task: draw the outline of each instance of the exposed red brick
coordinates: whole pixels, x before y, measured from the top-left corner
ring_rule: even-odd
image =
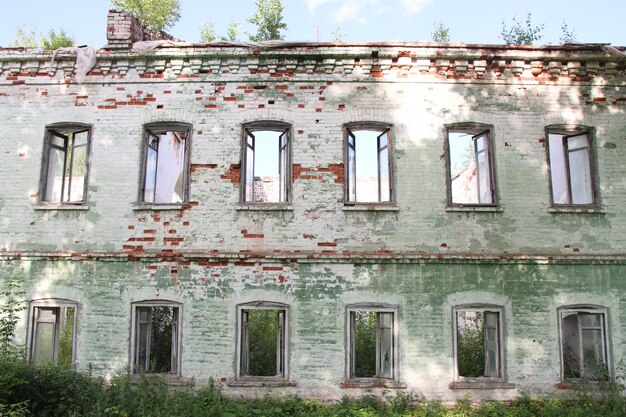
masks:
[[[235,184],[237,184],[241,181],[240,174],[240,165],[238,164],[231,164],[230,168],[223,174],[220,177],[221,179],[228,180]]]
[[[302,234],[303,238],[308,239],[313,239],[317,236],[310,234]]]
[[[331,242],[319,242],[318,241],[317,246],[322,247],[333,247],[337,246],[337,242],[335,241]]]
[[[262,269],[265,271],[282,271],[283,269],[283,267],[277,266],[264,266]]]

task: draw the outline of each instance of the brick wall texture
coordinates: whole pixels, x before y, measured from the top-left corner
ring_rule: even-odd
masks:
[[[384,388],[350,388],[346,369],[347,307],[358,303],[383,304],[397,307],[398,386],[450,401],[471,393],[474,398],[508,399],[524,391],[548,394],[562,381],[558,309],[566,305],[603,306],[606,310],[606,342],[610,372],[625,355],[626,189],[626,79],[623,61],[594,46],[533,48],[371,44],[353,45],[305,44],[266,48],[191,45],[162,47],[146,55],[117,50],[100,50],[96,65],[81,84],[73,81],[74,55],[64,52],[51,64],[49,55],[0,49],[0,278],[20,278],[27,300],[62,299],[77,302],[75,365],[110,377],[129,367],[131,344],[131,303],[150,299],[181,302],[181,379],[194,378],[202,384],[212,377],[224,382],[226,392],[233,395],[296,394],[313,398],[340,398],[345,395],[383,394]],[[288,385],[268,388],[229,385],[236,376],[237,305],[260,300],[288,304]],[[292,198],[288,205],[263,207],[240,204],[242,125],[259,121],[277,121],[292,126]],[[446,199],[445,124],[475,122],[493,126],[493,146],[499,203],[495,209],[449,208]],[[138,204],[143,126],[157,121],[191,124],[189,201],[173,208]],[[453,308],[462,305],[496,305],[502,308],[501,363],[506,389],[450,389],[455,380]],[[344,201],[344,125],[356,122],[382,122],[391,126],[394,205],[345,206]],[[45,126],[61,122],[89,124],[92,130],[87,203],[78,207],[51,207],[39,202]],[[594,128],[592,148],[598,204],[592,208],[558,211],[551,207],[545,126],[567,124]],[[15,341],[27,344],[30,325],[25,311]]]

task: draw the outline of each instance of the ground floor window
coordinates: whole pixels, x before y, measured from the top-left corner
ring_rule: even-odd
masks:
[[[362,378],[378,378],[397,379],[397,338],[396,309],[392,307],[353,306],[349,308],[348,313],[349,318],[348,331],[349,342],[348,347],[348,375],[349,379]]]
[[[457,379],[486,378],[502,378],[503,372],[501,348],[502,344],[501,311],[498,307],[476,307],[458,308],[454,310],[455,346]]]
[[[255,302],[239,306],[239,334],[238,377],[263,377],[286,378],[287,372],[287,316],[288,308],[284,304],[268,302]]]
[[[594,380],[603,380],[609,378],[606,326],[606,311],[601,308],[565,308],[560,310],[562,370],[564,379],[583,378]]]
[[[180,309],[178,304],[166,303],[149,303],[133,303],[133,328],[134,334],[132,347],[133,373],[177,373],[180,354]]]
[[[59,300],[32,301],[30,310],[31,322],[29,356],[31,361],[53,364],[63,369],[70,369],[74,362],[74,354],[77,304],[71,301]]]

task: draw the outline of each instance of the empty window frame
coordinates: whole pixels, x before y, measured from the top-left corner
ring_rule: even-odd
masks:
[[[287,364],[288,350],[287,339],[288,307],[284,304],[261,301],[238,306],[239,325],[238,340],[238,364],[237,377],[242,378],[260,378],[287,379]]]
[[[181,308],[178,303],[162,302],[143,302],[133,304],[132,309],[133,328],[131,354],[134,373],[163,373],[178,374],[179,370],[181,338],[180,314]]]
[[[42,202],[62,204],[84,204],[86,200],[88,181],[90,143],[91,139],[91,128],[88,124],[54,124],[46,127],[41,178],[41,190],[40,194]]]
[[[188,202],[189,162],[189,154],[191,134],[191,126],[186,124],[178,123],[161,124],[147,125],[144,130],[143,147],[142,182],[139,199],[141,203],[152,204],[176,204]]]
[[[550,180],[552,201],[553,205],[592,205],[596,203],[594,180],[593,161],[591,147],[591,130],[587,128],[571,128],[549,127],[545,129],[548,139],[548,155],[550,171]]]
[[[493,136],[491,126],[474,123],[447,125],[446,151],[448,168],[447,176],[449,205],[486,205],[491,206],[497,204],[494,163]]]
[[[63,300],[41,300],[31,302],[30,311],[29,355],[30,361],[53,364],[63,369],[71,369],[75,361],[75,344],[76,322],[77,303]]]
[[[349,379],[365,379],[380,378],[398,380],[398,348],[397,325],[397,309],[392,307],[352,306],[348,308],[348,334],[347,375]]]
[[[391,129],[389,125],[381,123],[359,123],[346,126],[345,131],[345,176],[346,180],[345,195],[346,204],[365,203],[391,203],[393,199],[392,156]]]
[[[606,380],[610,377],[608,357],[607,316],[605,308],[564,308],[559,310],[559,316],[561,340],[562,375],[564,380],[579,378],[594,380]]]
[[[291,198],[291,129],[288,124],[277,122],[255,122],[244,126],[243,131],[241,180],[242,188],[242,203],[288,203]]]
[[[478,378],[494,378],[499,379],[503,377],[502,342],[501,309],[496,307],[466,307],[454,309],[455,360],[457,380],[464,380]]]

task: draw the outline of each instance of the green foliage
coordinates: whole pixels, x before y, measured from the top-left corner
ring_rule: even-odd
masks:
[[[287,29],[287,25],[282,21],[283,17],[282,13],[284,8],[281,0],[256,0],[256,10],[252,17],[247,20],[257,27],[257,33],[253,35],[249,34],[250,41],[284,40],[284,35],[280,32]]]
[[[363,377],[368,378],[376,376],[376,349],[377,313],[372,311],[354,311],[355,318],[354,323],[354,371],[354,377]]]
[[[444,26],[440,20],[439,22],[435,23],[431,35],[433,42],[448,43],[450,42],[449,31],[449,27]]]
[[[502,30],[500,36],[507,45],[532,45],[539,41],[543,36],[544,24],[536,26],[532,25],[531,14],[528,12],[525,22],[518,21],[516,17],[513,17],[513,25],[508,29],[503,19],[502,24]]]
[[[41,43],[42,49],[47,50],[55,50],[62,47],[71,47],[75,44],[73,39],[63,30],[59,30],[58,34],[54,30],[50,30],[47,37],[41,35]]]
[[[233,18],[232,17],[227,30],[227,36],[226,38],[222,38],[223,40],[236,41],[238,40],[239,32],[239,25],[238,21]]]
[[[484,342],[483,319],[483,313],[478,312],[475,316],[464,316],[465,325],[457,329],[457,354],[458,372],[460,376],[469,377],[479,377],[484,376],[485,368],[485,353]]]
[[[337,23],[334,30],[332,34],[332,41],[335,42],[343,42],[346,36],[346,34],[342,29],[341,25]]]
[[[37,48],[37,35],[35,29],[30,29],[25,26],[21,26],[16,28],[16,32],[15,36],[13,40],[9,45],[11,47]]]
[[[214,22],[212,20],[208,20],[210,21],[205,22],[201,25],[200,32],[200,41],[203,42],[209,42],[213,41],[217,39]]]
[[[574,29],[570,29],[565,21],[563,21],[561,27],[562,34],[561,35],[559,39],[562,45],[563,44],[572,43],[576,42],[576,34]]]
[[[276,365],[277,353],[278,323],[277,310],[248,310],[248,330],[249,346],[248,351],[249,365],[248,374],[256,376],[275,376],[277,373],[277,363]]]
[[[171,28],[174,24],[180,20],[180,0],[111,0],[112,5],[117,8],[132,13],[138,17],[143,25],[153,30],[158,31],[165,30]]]
[[[23,356],[23,350],[13,345],[13,341],[15,330],[20,314],[26,307],[24,299],[24,293],[21,289],[21,282],[17,277],[13,276],[6,281],[4,290],[0,292],[0,298],[3,302],[0,306],[0,356],[13,357],[19,357]]]

